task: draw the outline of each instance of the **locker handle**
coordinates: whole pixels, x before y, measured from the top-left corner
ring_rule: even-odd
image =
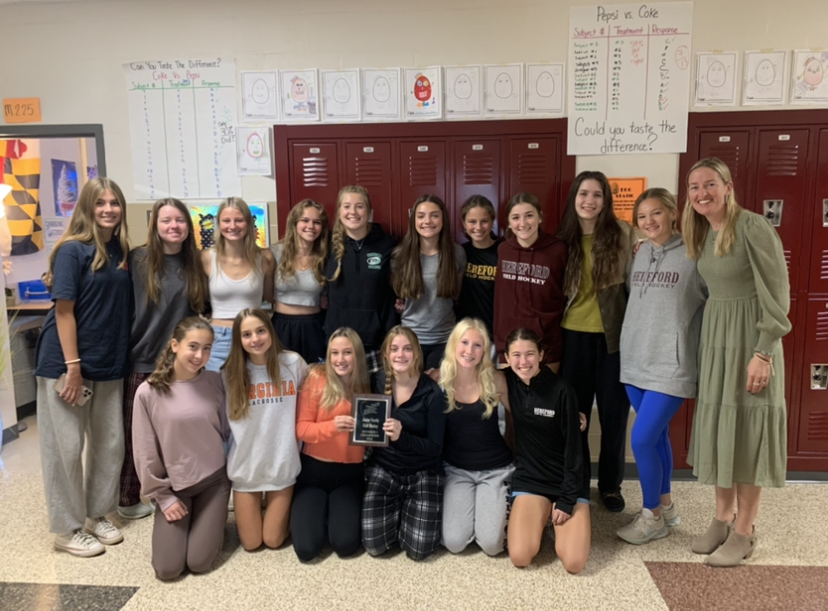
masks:
[[[763,214],[775,228],[781,226],[784,201],[782,200],[763,200]]]
[[[828,364],[811,364],[811,390],[828,390]]]
[[[828,228],[828,199],[823,199],[823,204],[822,225],[823,227]]]

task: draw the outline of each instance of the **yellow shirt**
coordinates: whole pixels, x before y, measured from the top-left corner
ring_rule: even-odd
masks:
[[[603,323],[593,283],[592,271],[593,267],[592,254],[594,235],[590,234],[581,236],[582,257],[580,282],[577,293],[565,315],[562,324],[562,328],[574,331],[596,333],[604,333]]]

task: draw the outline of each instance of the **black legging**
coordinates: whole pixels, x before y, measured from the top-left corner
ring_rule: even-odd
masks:
[[[297,480],[290,516],[291,536],[294,549],[300,561],[307,562],[318,556],[327,539],[335,552],[341,557],[350,556],[357,552],[361,544],[361,514],[364,485],[364,469],[362,463],[351,464],[320,461],[303,453],[301,457],[302,469]]]

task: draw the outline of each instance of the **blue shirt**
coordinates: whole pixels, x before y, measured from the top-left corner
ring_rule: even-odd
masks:
[[[96,244],[73,241],[64,243],[56,254],[53,266],[52,298],[74,301],[74,313],[76,321],[78,355],[81,359],[81,372],[84,379],[92,381],[110,381],[123,378],[126,373],[129,341],[131,286],[129,270],[117,269],[125,255],[116,236],[106,246],[110,261],[94,273],[91,268],[96,252]],[[37,346],[35,375],[55,379],[67,371],[56,323],[56,311],[54,307],[47,315]]]

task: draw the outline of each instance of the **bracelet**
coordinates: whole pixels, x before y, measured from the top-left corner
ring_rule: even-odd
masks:
[[[772,355],[766,355],[762,353],[758,352],[754,352],[754,356],[767,363],[771,364],[773,361],[773,359]]]
[[[67,365],[72,364],[79,363],[81,362],[81,358],[75,358],[77,359],[69,360],[65,361],[66,366]]]

